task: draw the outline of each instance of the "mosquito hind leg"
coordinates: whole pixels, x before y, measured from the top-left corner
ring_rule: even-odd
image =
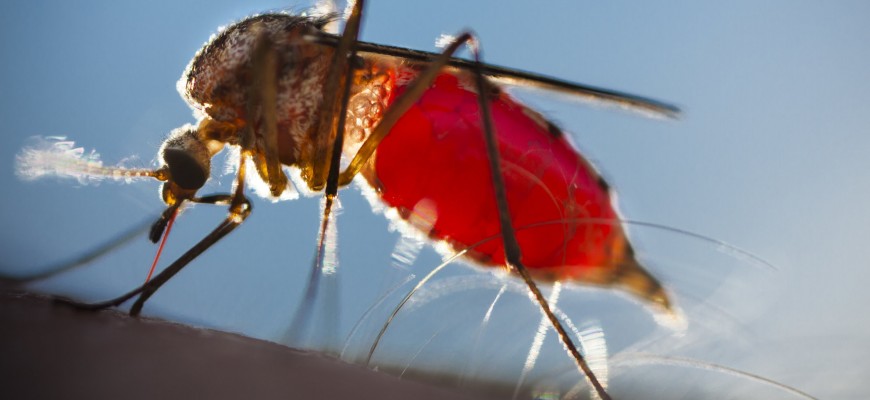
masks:
[[[417,101],[431,85],[437,76],[460,46],[468,43],[475,57],[473,72],[477,87],[478,97],[492,178],[492,183],[495,189],[498,212],[507,263],[524,281],[550,323],[557,332],[559,338],[574,360],[582,374],[586,377],[600,398],[611,399],[560,321],[555,315],[525,266],[521,262],[521,253],[511,221],[504,180],[501,169],[495,130],[489,104],[489,87],[483,73],[479,46],[472,34],[466,32],[458,37],[436,58],[430,64],[408,87],[404,93],[386,110],[379,123],[362,145],[346,169],[339,177],[339,185],[349,184],[355,175],[359,173],[374,153],[377,147],[396,123]]]
[[[501,168],[501,161],[496,136],[496,131],[493,121],[490,108],[490,96],[492,92],[483,74],[483,65],[481,61],[481,49],[475,40],[470,47],[475,57],[473,72],[475,79],[481,117],[492,179],[501,229],[502,239],[507,265],[523,279],[541,310],[557,333],[560,340],[576,363],[579,369],[593,387],[598,396],[602,399],[611,399],[605,389],[592,370],[559,319],[555,316],[548,302],[532,278],[528,270],[521,261],[521,252],[511,220],[510,215],[505,183]]]

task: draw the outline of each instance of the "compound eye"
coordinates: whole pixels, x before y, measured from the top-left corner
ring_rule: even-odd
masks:
[[[201,188],[205,183],[209,176],[208,172],[197,158],[187,151],[180,149],[167,148],[163,153],[163,158],[170,171],[172,179],[179,187],[193,190]]]
[[[186,125],[173,131],[163,145],[161,149],[161,158],[170,171],[172,182],[181,188],[195,191],[204,185],[210,174],[210,155],[207,148],[200,140],[195,127],[191,125]]]

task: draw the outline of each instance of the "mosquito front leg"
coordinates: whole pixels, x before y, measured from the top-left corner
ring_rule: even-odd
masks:
[[[187,201],[198,203],[222,205],[220,204],[229,204],[228,214],[225,220],[209,234],[154,278],[143,285],[139,290],[139,297],[131,308],[130,315],[135,316],[139,314],[146,301],[165,283],[193,260],[238,226],[250,215],[252,208],[250,201],[244,195],[244,185],[246,170],[246,163],[249,153],[242,147],[235,187],[233,194],[214,195],[200,198],[194,198]],[[242,145],[252,142],[253,130],[247,129],[242,132]]]
[[[234,195],[216,195],[194,200],[195,202],[217,204],[230,202],[230,212],[224,221],[210,233],[159,274],[142,286],[139,290],[140,294],[138,298],[131,308],[130,315],[135,316],[139,314],[144,304],[159,288],[193,260],[237,227],[250,215],[252,208],[250,201],[244,195],[240,200]]]
[[[84,310],[100,310],[106,308],[118,306],[138,295],[139,297],[130,310],[130,314],[134,316],[139,314],[144,303],[152,295],[165,283],[198,256],[243,222],[251,212],[252,208],[248,199],[244,198],[239,202],[234,201],[235,195],[223,194],[225,195],[215,195],[189,200],[196,203],[211,204],[229,204],[238,203],[238,206],[231,206],[231,211],[224,221],[208,235],[155,277],[144,284],[117,298],[97,303],[82,303],[64,298],[55,298],[56,302]],[[159,221],[154,225],[159,225]]]
[[[56,299],[60,303],[87,310],[97,310],[120,305],[135,296],[139,296],[129,313],[134,316],[138,315],[145,302],[165,283],[204,251],[213,245],[243,222],[251,212],[252,208],[250,201],[244,196],[244,185],[246,169],[246,162],[249,152],[243,147],[241,152],[240,163],[236,179],[235,191],[231,194],[214,195],[205,197],[192,197],[171,202],[169,207],[152,227],[152,240],[155,232],[162,233],[167,215],[173,214],[186,201],[205,204],[229,205],[228,215],[224,221],[208,235],[155,277],[139,287],[115,299],[97,303],[81,303],[66,299]],[[242,144],[251,141],[252,130],[243,130]]]

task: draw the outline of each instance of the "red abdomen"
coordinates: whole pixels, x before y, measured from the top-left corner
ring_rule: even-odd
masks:
[[[386,204],[399,210],[400,214],[435,240],[444,240],[462,250],[489,238],[496,238],[476,247],[468,255],[485,264],[502,265],[504,261],[499,222],[476,94],[453,75],[443,73],[436,82],[400,120],[378,147],[373,170],[368,179],[377,189]],[[610,268],[623,258],[626,244],[607,186],[590,164],[568,143],[562,133],[539,115],[502,92],[491,104],[504,174],[511,217],[522,252],[522,260],[528,268],[540,276],[556,279],[589,274],[589,268]],[[396,87],[396,96],[405,88]]]

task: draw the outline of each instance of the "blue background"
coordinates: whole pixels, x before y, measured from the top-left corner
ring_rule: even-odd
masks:
[[[638,226],[629,228],[644,260],[677,296],[690,326],[679,332],[656,325],[647,309],[609,291],[569,288],[560,303],[577,324],[603,328],[611,354],[642,352],[693,358],[761,375],[823,398],[863,398],[870,392],[865,379],[870,372],[870,320],[866,316],[868,269],[866,242],[870,235],[870,183],[865,172],[870,165],[870,4],[860,1],[621,2],[562,1],[497,3],[443,0],[435,2],[371,1],[361,37],[368,41],[431,51],[436,37],[471,26],[481,38],[487,62],[672,101],[686,111],[679,121],[658,121],[582,105],[559,97],[518,91],[518,96],[557,122],[618,189],[624,217],[693,231],[744,248],[777,266],[775,271],[715,244]],[[194,119],[174,87],[187,62],[216,28],[257,12],[289,7],[282,1],[230,2],[72,2],[20,1],[0,4],[0,118],[3,134],[0,208],[2,267],[5,273],[23,273],[74,256],[161,210],[156,183],[81,185],[53,180],[22,182],[13,174],[13,159],[31,135],[66,135],[88,149],[96,148],[109,165],[135,155],[126,165],[152,166],[158,145],[170,130]],[[313,253],[320,197],[274,204],[259,200],[250,221],[161,290],[146,306],[146,313],[279,341],[296,307]],[[539,313],[517,291],[495,311],[514,323],[499,328],[493,316],[492,339],[462,344],[463,332],[474,332],[505,278],[483,271],[455,266],[459,290],[433,289],[435,300],[408,311],[385,338],[384,361],[421,368],[449,368],[474,348],[474,362],[465,363],[465,377],[491,374],[516,383]],[[354,188],[341,192],[343,209],[339,221],[339,337],[347,337],[365,310],[390,293],[388,289],[437,265],[440,256],[427,246],[414,266],[389,266],[398,236]],[[94,300],[112,297],[142,282],[155,248],[142,239],[87,268],[37,285],[40,290]],[[225,211],[212,207],[195,207],[180,218],[163,261],[167,263],[217,224]],[[611,367],[619,385],[662,385],[679,366],[620,369]],[[721,385],[736,396],[765,395],[759,383],[709,372],[698,381]],[[348,342],[348,348],[363,348],[386,317],[381,305]],[[540,364],[571,377],[571,364],[550,337]],[[211,191],[230,187],[227,179],[209,185]]]

